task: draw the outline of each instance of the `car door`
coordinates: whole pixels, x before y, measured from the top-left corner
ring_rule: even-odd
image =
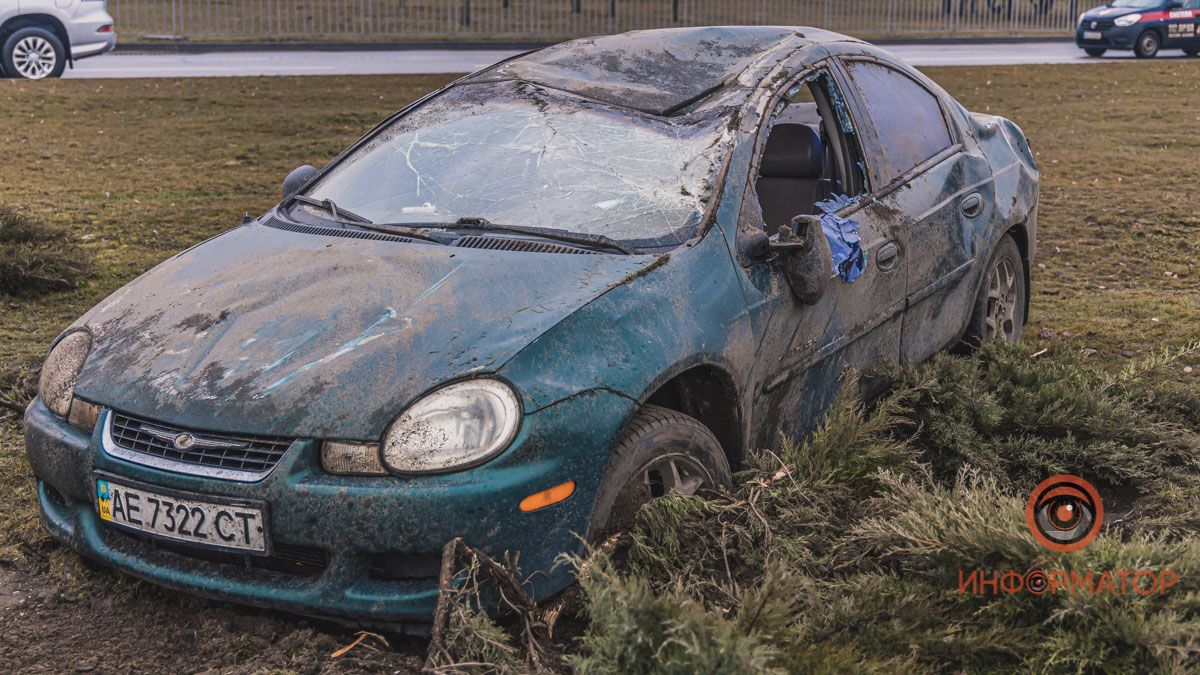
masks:
[[[873,194],[875,208],[892,216],[904,261],[907,290],[900,349],[902,363],[919,362],[957,341],[965,327],[973,304],[972,268],[976,265],[978,232],[986,228],[994,208],[994,186],[990,163],[981,153],[965,151],[957,125],[951,123],[941,97],[917,77],[894,64],[866,56],[841,57],[842,68],[868,147],[873,181],[881,187]]]
[[[1193,50],[1200,47],[1200,0],[1186,0],[1181,6],[1175,9],[1168,10],[1166,14],[1167,28],[1167,41],[1163,46]]]
[[[746,274],[747,295],[759,342],[751,380],[755,389],[753,416],[754,447],[777,447],[781,435],[797,439],[813,427],[838,391],[848,366],[867,373],[899,360],[900,316],[906,288],[891,218],[870,205],[855,121],[849,116],[833,73],[819,66],[783,90],[795,92],[800,85],[818,93],[812,104],[817,110],[823,143],[829,147],[828,180],[833,192],[848,192],[859,199],[838,214],[859,224],[858,232],[867,263],[861,275],[848,282],[830,268],[830,284],[815,304],[803,304],[791,290],[783,269],[785,254],[777,253],[741,261]],[[750,181],[739,225],[739,250],[744,237],[767,227],[755,181]],[[762,162],[762,154],[781,114],[781,99],[774,104],[775,114],[759,131],[757,168]],[[797,216],[817,210],[797,208]]]

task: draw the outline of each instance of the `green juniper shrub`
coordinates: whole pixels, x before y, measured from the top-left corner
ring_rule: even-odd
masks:
[[[584,626],[581,636],[557,647],[566,656],[555,667],[591,672],[862,672],[1107,671],[1174,672],[1200,669],[1200,535],[1197,531],[1200,442],[1200,399],[1188,377],[1173,376],[1180,361],[1195,358],[1200,345],[1157,355],[1115,374],[1090,370],[1072,353],[993,344],[968,358],[946,356],[892,373],[892,392],[868,405],[859,400],[857,380],[851,376],[821,426],[801,443],[784,442],[781,453],[758,453],[726,492],[697,496],[671,495],[643,507],[622,556],[602,547],[574,563],[579,570]],[[1098,539],[1075,553],[1053,553],[1036,542],[1025,521],[1025,502],[1036,483],[1056,473],[1077,473],[1096,484],[1111,514]],[[1001,594],[962,592],[959,579],[975,571],[1033,571],[1172,570],[1179,582],[1163,593],[1054,592]],[[521,651],[519,637],[504,644]]]

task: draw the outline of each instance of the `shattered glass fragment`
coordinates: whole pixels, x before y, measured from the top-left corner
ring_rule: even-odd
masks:
[[[828,72],[822,71],[820,76],[826,79],[825,88],[832,100],[832,104],[836,114],[841,131],[846,134],[854,134],[855,130],[844,99],[838,86],[832,81],[832,77]]]

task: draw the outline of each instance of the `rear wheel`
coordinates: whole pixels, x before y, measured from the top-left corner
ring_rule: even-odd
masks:
[[[1183,50],[1184,54],[1190,57],[1195,57],[1200,54],[1200,49],[1196,48],[1187,48]]]
[[[1154,58],[1157,54],[1161,46],[1161,41],[1157,33],[1152,30],[1147,30],[1140,35],[1135,43],[1134,51],[1137,58]]]
[[[1020,342],[1026,315],[1026,272],[1019,248],[1011,235],[1005,235],[996,249],[985,272],[982,286],[976,300],[964,342],[969,347],[997,340],[1013,343]]]
[[[61,41],[52,32],[40,27],[32,26],[19,29],[10,35],[0,48],[0,60],[3,64],[3,70],[8,76],[34,80],[61,76],[66,66],[66,51]]]
[[[590,539],[596,543],[612,533],[628,529],[642,506],[653,499],[675,492],[688,495],[731,484],[730,466],[720,443],[704,425],[689,416],[659,406],[645,405],[638,412],[615,450],[597,497],[590,528]]]
[[[1107,48],[1083,48],[1086,54],[1091,57],[1098,57],[1102,56],[1107,52]]]

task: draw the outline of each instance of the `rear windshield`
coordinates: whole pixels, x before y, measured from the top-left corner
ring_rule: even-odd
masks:
[[[716,172],[729,138],[727,112],[711,111],[694,117],[662,118],[639,115],[513,81],[457,86],[396,121],[329,171],[308,193],[310,197],[333,200],[338,206],[377,223],[452,223],[461,218],[481,217],[497,224],[531,226],[602,235],[643,245],[665,245],[685,242],[702,217]]]

